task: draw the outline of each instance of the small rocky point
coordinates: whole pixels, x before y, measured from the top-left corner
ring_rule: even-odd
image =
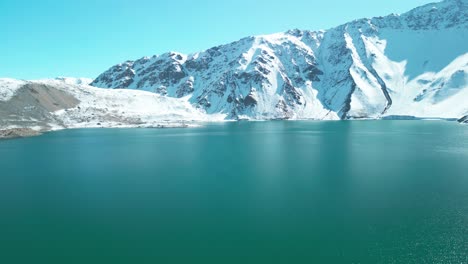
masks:
[[[458,122],[468,124],[468,115],[466,116],[465,116],[459,119]]]
[[[36,136],[41,134],[40,132],[29,128],[11,128],[13,129],[8,129],[0,130],[0,139],[8,139],[12,138],[25,137]]]

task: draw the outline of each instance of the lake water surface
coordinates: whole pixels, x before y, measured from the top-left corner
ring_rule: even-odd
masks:
[[[278,122],[211,123],[199,128],[181,129],[94,129],[59,131],[32,138],[0,141],[0,263],[326,263],[468,263],[468,127],[451,122],[429,121]]]

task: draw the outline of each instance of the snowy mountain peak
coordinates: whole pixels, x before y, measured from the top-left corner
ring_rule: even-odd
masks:
[[[254,119],[293,118],[329,119],[348,118],[378,118],[386,115],[447,116],[458,115],[468,112],[467,82],[468,47],[464,44],[468,38],[468,9],[467,0],[446,0],[442,2],[421,6],[401,15],[392,15],[367,19],[359,19],[326,31],[311,31],[295,29],[276,34],[248,37],[232,43],[211,48],[202,52],[189,55],[173,52],[126,62],[112,67],[93,81],[91,85],[106,88],[125,88],[149,91],[171,97],[188,98],[189,102],[210,114],[223,113],[229,118],[250,118]]]
[[[441,29],[448,28],[461,27],[468,28],[468,2],[465,0],[446,0],[442,2],[429,4],[414,9],[410,11],[402,16],[406,25],[410,28],[416,30]]]

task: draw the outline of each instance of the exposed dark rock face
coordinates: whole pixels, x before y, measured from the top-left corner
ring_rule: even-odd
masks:
[[[256,105],[257,103],[256,99],[254,98],[252,94],[249,94],[249,95],[245,97],[243,102],[246,108],[247,107],[251,107]]]
[[[468,115],[466,116],[465,116],[459,119],[458,122],[463,123],[467,123],[468,125]]]
[[[320,81],[320,76],[324,74],[323,73],[317,66],[312,64],[313,65],[308,66],[305,70],[305,76],[310,80],[316,82]]]

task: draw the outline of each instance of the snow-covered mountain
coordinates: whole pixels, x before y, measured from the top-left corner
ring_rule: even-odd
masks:
[[[125,88],[149,91],[169,97],[183,98],[209,114],[225,114],[227,119],[249,118],[254,119],[325,119],[378,118],[397,115],[424,117],[461,117],[468,113],[468,0],[446,0],[441,2],[419,7],[404,14],[356,20],[326,31],[311,31],[293,30],[283,33],[245,38],[229,44],[211,48],[203,52],[187,55],[174,52],[122,63],[114,66],[94,80],[91,85],[104,88]]]

